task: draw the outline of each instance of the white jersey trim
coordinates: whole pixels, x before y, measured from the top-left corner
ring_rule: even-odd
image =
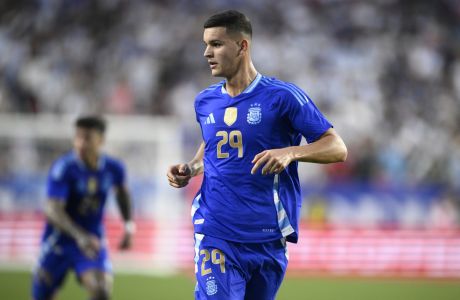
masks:
[[[243,94],[249,93],[253,91],[258,84],[262,78],[262,75],[259,73],[258,72],[256,77],[251,83],[242,93]],[[224,94],[228,94],[228,93],[225,88],[225,83],[223,83],[221,89],[221,93]]]
[[[277,212],[278,220],[278,225],[283,237],[287,237],[295,231],[291,225],[289,219],[282,203],[279,198],[278,192],[279,184],[279,174],[275,174],[274,178],[273,189],[273,194],[275,207]]]

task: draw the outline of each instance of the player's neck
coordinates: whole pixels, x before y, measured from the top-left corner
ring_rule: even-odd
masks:
[[[96,170],[98,169],[99,159],[99,155],[92,155],[89,157],[80,157],[80,158],[83,162],[89,169]]]
[[[231,97],[235,97],[242,93],[252,82],[256,77],[258,73],[251,61],[250,61],[248,64],[244,64],[238,71],[235,75],[231,77],[226,79],[225,88],[227,92]]]

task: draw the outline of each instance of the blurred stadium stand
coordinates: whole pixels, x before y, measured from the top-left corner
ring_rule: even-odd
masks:
[[[232,7],[246,12],[252,19],[254,30],[253,57],[259,72],[294,82],[307,91],[344,138],[350,150],[347,163],[326,166],[303,164],[300,170],[304,194],[303,228],[299,245],[291,246],[291,270],[301,273],[460,277],[460,57],[460,1],[397,0],[355,1],[340,0],[280,1],[191,1],[63,0],[17,1],[7,0],[0,3],[0,154],[0,267],[30,264],[36,255],[40,230],[42,225],[41,205],[45,199],[45,176],[51,161],[71,146],[72,120],[85,112],[109,115],[108,151],[124,159],[128,167],[130,187],[134,195],[136,219],[141,224],[133,253],[124,255],[113,251],[116,265],[137,270],[165,272],[193,268],[193,244],[188,212],[191,200],[199,184],[199,177],[184,191],[173,190],[166,185],[165,174],[167,165],[192,158],[201,136],[193,113],[193,98],[200,90],[213,82],[202,54],[202,23],[211,13]],[[114,246],[120,229],[112,200],[107,221],[110,243]]]

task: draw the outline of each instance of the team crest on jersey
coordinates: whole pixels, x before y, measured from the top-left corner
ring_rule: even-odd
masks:
[[[218,290],[218,288],[215,280],[214,277],[210,276],[212,277],[207,278],[206,283],[206,292],[208,296],[210,296],[216,294]]]
[[[254,103],[250,105],[247,116],[247,122],[252,125],[255,125],[260,123],[262,119],[262,115],[260,103]]]

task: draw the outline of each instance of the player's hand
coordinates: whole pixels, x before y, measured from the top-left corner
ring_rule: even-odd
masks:
[[[177,188],[181,188],[187,185],[189,181],[192,177],[192,171],[189,165],[187,164],[177,164],[179,165],[174,165],[169,168],[167,173],[167,177],[170,185]]]
[[[128,250],[131,248],[132,244],[132,240],[133,234],[129,232],[125,231],[123,236],[119,244],[119,249],[122,250]]]
[[[84,254],[86,256],[89,258],[94,259],[96,258],[99,252],[101,246],[100,243],[99,238],[94,235],[90,234],[82,233],[77,239],[77,244],[78,246]]]
[[[262,171],[261,170],[262,175],[274,174],[278,174],[282,172],[293,160],[293,156],[291,152],[288,148],[283,148],[281,149],[276,149],[266,150],[257,154],[252,161],[254,165],[251,171],[251,174],[255,174],[259,168],[263,166]]]

